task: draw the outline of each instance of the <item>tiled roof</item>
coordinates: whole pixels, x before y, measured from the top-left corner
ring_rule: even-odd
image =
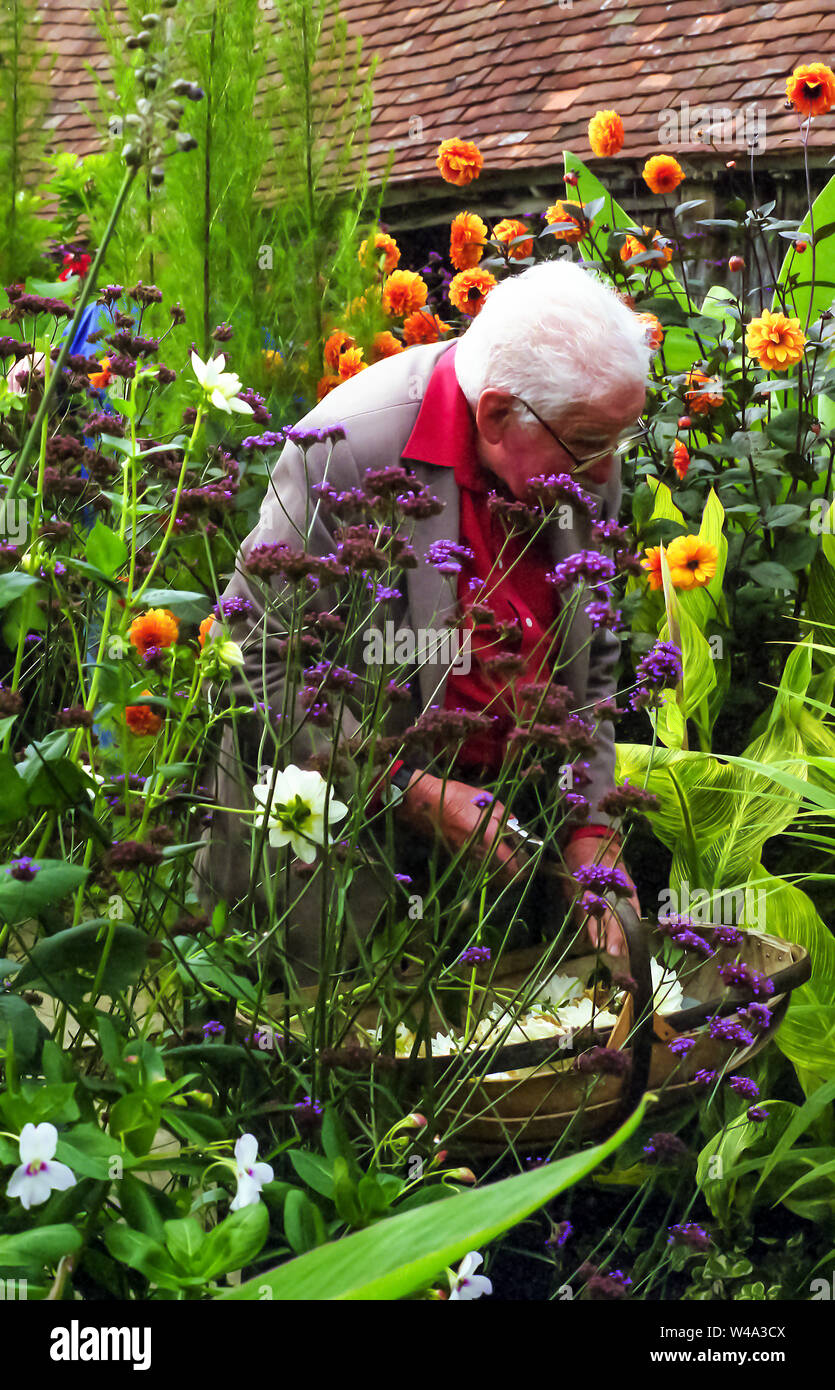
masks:
[[[738,4],[728,0],[554,0],[430,0],[409,6],[386,0],[343,0],[341,11],[352,35],[362,36],[365,54],[379,53],[370,154],[371,176],[381,173],[391,147],[397,152],[389,187],[411,181],[438,183],[434,162],[438,142],[454,134],[476,141],[484,153],[486,175],[513,175],[555,165],[566,147],[583,157],[590,156],[585,126],[597,109],[615,107],[624,119],[628,140],[618,160],[632,163],[658,150],[664,112],[688,103],[694,119],[682,124],[665,148],[683,152],[686,159],[703,160],[711,153],[695,137],[699,107],[728,108],[735,118],[744,107],[759,107],[765,114],[767,160],[798,155],[801,141],[796,114],[784,109],[786,77],[800,61],[829,61],[835,51],[835,0],[768,0]],[[56,147],[86,154],[98,148],[98,139],[81,106],[95,103],[94,84],[82,65],[88,61],[105,77],[108,58],[87,8],[67,0],[48,0],[41,35],[56,58],[52,81],[53,98],[48,120]],[[810,142],[813,152],[835,147],[835,112],[814,122]],[[742,122],[720,146],[723,158],[746,148]]]

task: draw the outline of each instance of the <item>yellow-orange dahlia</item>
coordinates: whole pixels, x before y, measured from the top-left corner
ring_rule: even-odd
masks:
[[[339,376],[334,374],[325,374],[319,380],[317,384],[317,401],[320,402],[334,389],[341,384],[341,380]]]
[[[687,590],[706,585],[715,576],[717,565],[717,550],[713,545],[702,540],[697,536],[681,536],[675,538],[667,548],[667,558],[674,587]]]
[[[583,203],[567,200],[558,200],[545,211],[546,223],[557,228],[554,234],[555,238],[573,244],[579,242],[590,230],[592,223],[587,216]]]
[[[647,160],[641,175],[652,193],[659,194],[672,192],[685,178],[684,172],[676,159],[669,155],[655,155]]]
[[[786,81],[786,94],[797,112],[807,117],[825,114],[835,103],[835,72],[822,62],[799,65]]]
[[[647,239],[644,243],[631,233],[627,234],[620,252],[620,259],[625,262],[634,256],[644,253],[650,247],[655,253],[654,259],[661,263],[669,263],[673,255],[673,249],[671,244],[660,237],[658,231],[652,231],[645,225],[643,229]],[[642,265],[652,266],[653,262],[648,261]]]
[[[649,347],[654,353],[661,347],[664,337],[664,328],[656,316],[647,312],[642,312],[637,314],[638,319],[644,327]]]
[[[162,729],[163,719],[149,706],[141,705],[125,707],[125,720],[128,727],[135,736],[154,736]],[[144,691],[143,694],[150,695],[151,691]]]
[[[721,381],[715,377],[709,378],[700,370],[693,368],[688,373],[685,392],[685,399],[688,407],[693,413],[705,414],[711,409],[721,406],[724,401]]]
[[[371,352],[371,362],[376,362],[401,353],[404,349],[404,345],[390,331],[381,331],[374,336]]]
[[[105,357],[100,360],[101,371],[89,374],[90,385],[96,389],[102,389],[108,385],[112,379],[112,375],[109,370],[110,358]]]
[[[690,455],[686,446],[683,441],[676,439],[673,446],[673,456],[672,460],[673,466],[680,480],[684,481],[690,465]]]
[[[484,162],[482,154],[474,143],[455,138],[443,140],[438,149],[436,164],[444,180],[457,186],[465,186],[478,177],[482,170]]]
[[[400,250],[395,240],[388,233],[376,232],[374,239],[374,250],[371,258],[374,263],[379,263],[381,253],[385,254],[382,266],[383,271],[387,276],[397,267],[401,254]],[[365,263],[368,247],[368,241],[364,239],[359,248],[358,258],[361,263]]]
[[[415,272],[404,270],[396,270],[386,280],[383,287],[382,302],[384,312],[393,317],[404,317],[422,307],[427,302],[428,288],[425,281]]]
[[[481,260],[488,231],[486,224],[477,214],[462,212],[455,217],[451,224],[450,253],[450,261],[457,270],[472,269]]]
[[[152,609],[134,619],[129,630],[129,640],[143,657],[150,648],[166,648],[176,643],[179,633],[179,621],[173,613],[166,609]]]
[[[358,347],[348,347],[341,353],[338,365],[338,376],[340,381],[344,381],[356,375],[369,365],[363,360],[364,356],[362,348]]]
[[[614,156],[621,150],[624,142],[624,129],[622,121],[618,113],[612,110],[603,110],[596,113],[589,122],[588,135],[590,145],[595,156],[602,158]]]
[[[529,228],[523,222],[516,219],[504,219],[495,225],[493,232],[494,239],[505,244],[511,243],[517,238],[524,236],[529,232]],[[521,260],[533,255],[533,240],[529,238],[523,241],[516,241],[515,245],[508,245],[508,258],[514,260]]]
[[[215,620],[214,616],[210,614],[202,620],[199,626],[198,637],[199,644],[201,648],[203,647],[209,632]]]
[[[476,268],[459,272],[452,280],[448,289],[448,297],[451,304],[462,313],[472,317],[476,316],[480,311],[490,290],[498,283],[491,272]]]
[[[746,347],[749,354],[757,359],[761,366],[768,370],[780,372],[786,371],[802,359],[806,340],[798,319],[764,310],[760,316],[752,320],[746,331]]]
[[[424,310],[417,310],[404,320],[403,331],[405,343],[410,346],[423,343],[432,343],[438,341],[442,334],[449,331],[449,325],[441,320],[438,316]]]
[[[663,585],[661,566],[661,546],[648,548],[640,563],[647,572],[647,576],[650,588],[654,590],[662,589]]]
[[[356,341],[352,336],[340,329],[335,329],[330,335],[325,343],[323,355],[325,366],[334,374],[338,369],[340,356],[345,349],[356,346]]]

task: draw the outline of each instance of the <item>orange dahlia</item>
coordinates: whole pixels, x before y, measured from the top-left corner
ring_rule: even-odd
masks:
[[[398,354],[404,350],[403,344],[390,331],[383,331],[376,334],[373,341],[371,361],[376,362]]]
[[[142,705],[125,707],[125,720],[128,727],[135,736],[154,736],[162,729],[163,720],[150,706]],[[144,691],[143,694],[150,695],[151,691]]]
[[[317,384],[317,401],[320,402],[334,389],[342,383],[339,375],[325,374],[319,380]]]
[[[656,254],[654,258],[661,262],[668,263],[672,260],[673,252],[672,244],[659,237],[658,231],[652,231],[645,225],[643,229],[647,240],[643,242],[629,232],[626,237],[620,252],[620,259],[625,262],[635,256],[646,252],[649,245]],[[652,265],[652,260],[641,264]]]
[[[442,334],[449,331],[449,325],[441,320],[438,316],[424,310],[417,310],[404,320],[403,329],[405,343],[409,346],[424,343],[438,342]]]
[[[476,214],[462,212],[455,217],[451,224],[450,261],[456,270],[466,270],[475,267],[482,257],[488,230],[483,220]]]
[[[384,312],[393,317],[404,317],[422,307],[427,302],[428,288],[425,281],[415,272],[403,270],[396,270],[387,278],[383,287],[382,302]]]
[[[345,349],[356,346],[355,339],[341,329],[335,329],[330,335],[324,347],[323,355],[325,366],[334,374],[338,369],[340,355]]]
[[[786,93],[794,108],[802,115],[808,117],[826,114],[835,103],[835,73],[826,65],[819,62],[798,66],[786,81]]]
[[[686,383],[685,398],[687,405],[691,411],[701,414],[705,414],[711,409],[722,405],[724,401],[721,382],[717,377],[709,378],[699,370],[692,368],[688,374]]]
[[[684,172],[676,159],[669,155],[656,155],[647,160],[642,172],[642,176],[652,193],[659,194],[671,192],[686,178]]]
[[[442,141],[438,149],[436,164],[444,180],[457,186],[465,186],[478,177],[482,170],[484,162],[482,154],[474,143],[455,138]]]
[[[96,389],[102,389],[108,385],[112,379],[112,375],[109,370],[110,358],[106,357],[100,360],[101,371],[89,374],[89,380],[92,387]]]
[[[680,480],[684,481],[690,465],[690,455],[686,446],[683,441],[676,439],[673,446],[673,456],[672,460],[673,466]]]
[[[621,150],[624,142],[624,128],[620,116],[614,110],[603,110],[596,113],[589,122],[588,135],[590,145],[595,156],[602,158],[614,156]]]
[[[367,368],[368,364],[363,359],[363,350],[359,347],[348,347],[341,353],[338,366],[338,376],[340,381],[344,381],[356,375]]]
[[[647,572],[649,587],[654,590],[662,589],[663,585],[661,566],[661,546],[648,548],[640,563]]]
[[[510,259],[517,260],[525,259],[533,254],[533,240],[516,241],[516,245],[509,245],[517,238],[524,236],[529,232],[529,228],[521,221],[514,219],[503,219],[493,228],[493,238],[504,244],[508,244],[508,255]]]
[[[783,314],[764,310],[760,316],[751,321],[746,332],[746,347],[749,354],[757,359],[761,366],[770,371],[786,371],[802,359],[806,340],[798,318],[789,318]]]
[[[551,226],[559,228],[554,234],[557,239],[573,244],[579,242],[590,230],[592,223],[588,218],[583,203],[566,200],[559,200],[545,211],[546,222]]]
[[[645,330],[648,344],[654,354],[661,347],[664,337],[664,328],[656,316],[647,312],[642,312],[636,315]]]
[[[386,233],[376,232],[374,239],[374,250],[373,261],[379,264],[381,252],[384,256],[382,267],[383,271],[387,276],[395,269],[399,262],[401,253],[396,241]],[[365,263],[368,245],[368,241],[364,239],[359,248],[358,258],[361,263]]]
[[[460,272],[452,279],[448,289],[448,297],[451,304],[462,313],[474,317],[480,312],[487,295],[497,282],[495,278],[490,272],[477,268]]]
[[[210,614],[202,620],[199,626],[198,640],[201,648],[203,647],[210,630],[215,620],[214,616]]]
[[[697,536],[681,536],[674,539],[667,548],[667,556],[672,582],[675,588],[690,589],[706,585],[715,576],[717,565],[717,549],[711,544],[702,540]]]
[[[150,648],[166,648],[176,643],[179,633],[179,621],[168,609],[152,609],[134,619],[129,630],[129,640],[143,657]]]

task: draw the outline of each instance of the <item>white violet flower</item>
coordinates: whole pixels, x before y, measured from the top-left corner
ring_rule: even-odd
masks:
[[[660,1014],[667,1014],[676,1012],[683,1007],[683,988],[675,972],[665,969],[654,957],[650,961],[653,992],[653,1005],[656,1012]]]
[[[234,1152],[237,1166],[237,1192],[229,1207],[231,1212],[259,1202],[262,1185],[272,1182],[274,1175],[272,1166],[266,1163],[257,1161],[258,1142],[255,1136],[249,1132],[240,1137],[236,1143]]]
[[[274,847],[291,846],[295,854],[306,863],[312,863],[316,854],[316,845],[324,845],[328,839],[328,828],[325,822],[325,810],[327,783],[320,773],[314,770],[305,771],[292,764],[276,776],[271,799],[270,792],[271,780],[253,787],[254,798],[264,806],[264,816],[260,823],[270,825],[269,844]],[[348,812],[348,807],[331,796],[327,809],[328,824],[341,820]]]
[[[469,1252],[464,1258],[456,1272],[449,1271],[450,1292],[449,1301],[473,1300],[485,1294],[492,1294],[492,1283],[488,1277],[474,1273],[483,1262],[483,1256],[477,1252]]]
[[[53,1124],[46,1122],[35,1125],[30,1122],[24,1126],[19,1139],[20,1166],[15,1169],[7,1186],[7,1196],[20,1199],[25,1210],[45,1202],[53,1190],[62,1191],[76,1185],[76,1178],[68,1166],[54,1159],[58,1138],[58,1131]]]
[[[242,384],[237,374],[225,371],[225,358],[223,354],[203,362],[196,352],[191,352],[191,361],[195,376],[212,404],[218,409],[226,413],[254,414],[253,407],[238,397]]]

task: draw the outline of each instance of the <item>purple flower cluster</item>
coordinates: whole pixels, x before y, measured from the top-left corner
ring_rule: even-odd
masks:
[[[695,1039],[683,1036],[674,1039],[668,1044],[668,1048],[671,1053],[678,1057],[685,1057],[696,1045]]]
[[[759,1002],[755,1002],[740,1010],[740,1016],[746,1018],[751,1025],[762,1031],[770,1027],[773,1020],[772,1010],[767,1006]]]
[[[589,620],[594,631],[604,628],[615,631],[621,623],[622,617],[621,613],[613,608],[609,601],[593,601],[586,606],[584,611]]]
[[[743,941],[743,934],[737,929],[731,926],[719,925],[713,930],[713,939],[715,944],[719,946],[732,947],[737,947],[741,945]]]
[[[213,610],[213,615],[217,620],[241,617],[252,611],[251,601],[241,596],[231,596],[220,600]]]
[[[322,1120],[323,1108],[319,1102],[309,1096],[305,1096],[303,1100],[295,1103],[293,1107],[294,1117],[301,1128],[310,1129],[316,1128]]]
[[[709,1249],[711,1242],[711,1237],[702,1227],[695,1223],[685,1223],[669,1226],[668,1244],[677,1244],[689,1246],[701,1253],[705,1252]]]
[[[652,1136],[642,1150],[650,1163],[676,1163],[688,1154],[687,1146],[675,1135],[668,1132],[659,1132]]]
[[[491,959],[491,948],[474,945],[469,947],[463,951],[458,960],[458,964],[465,965],[479,966],[489,963]]]
[[[652,649],[636,666],[636,675],[639,683],[650,688],[664,688],[677,685],[682,675],[682,655],[680,649],[672,643],[658,641]]]
[[[627,896],[631,890],[631,886],[625,873],[620,869],[599,864],[586,864],[579,867],[575,870],[573,876],[576,881],[584,887],[596,893],[601,894],[610,891],[618,896]]]
[[[28,882],[33,880],[41,867],[28,856],[24,856],[11,863],[7,869],[7,873],[20,882]]]
[[[214,1035],[219,1035],[224,1033],[224,1025],[216,1020],[209,1020],[202,1025],[202,1029],[205,1040]]]
[[[709,1030],[712,1038],[735,1043],[744,1046],[751,1046],[755,1040],[753,1033],[738,1022],[731,1018],[721,1018],[715,1017],[710,1021]]]
[[[562,1248],[571,1236],[573,1232],[573,1227],[571,1221],[565,1220],[553,1225],[551,1233],[545,1242],[546,1246],[553,1248]]]
[[[465,560],[474,561],[474,555],[470,548],[443,538],[431,545],[425,556],[426,562],[434,567],[441,573],[451,575],[460,573],[462,566],[460,562]]]
[[[759,1088],[756,1082],[751,1078],[739,1075],[735,1075],[728,1078],[728,1084],[732,1090],[748,1099],[755,1100],[759,1098]]]
[[[591,585],[605,583],[615,577],[616,571],[614,563],[608,556],[596,551],[579,551],[557,565],[554,570],[546,575],[546,579],[559,590],[570,588],[581,579]]]
[[[568,474],[550,475],[538,475],[528,481],[528,491],[543,507],[549,510],[559,503],[566,502],[579,508],[583,514],[595,519],[598,514],[600,505],[598,499],[592,494],[586,491]]]

